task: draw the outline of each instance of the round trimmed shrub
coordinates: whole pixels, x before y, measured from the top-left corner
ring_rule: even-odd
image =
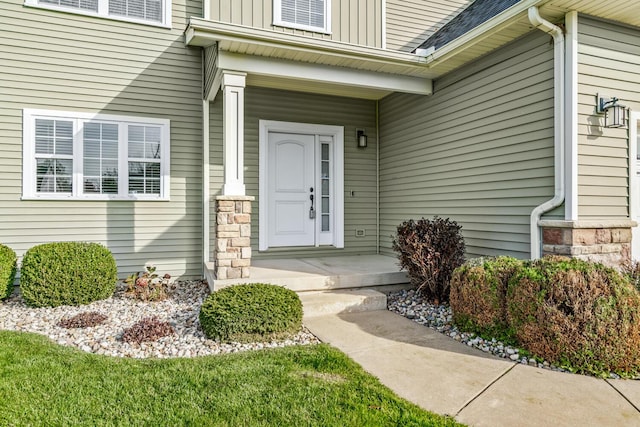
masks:
[[[105,247],[96,243],[72,242],[57,242],[38,245],[28,250],[23,257],[21,272],[20,287],[24,299],[27,304],[34,307],[53,307],[63,305],[81,305],[110,297],[116,289],[117,275],[116,263],[110,251]]]
[[[573,259],[557,257],[547,257],[527,264],[510,280],[507,292],[507,318],[520,344],[535,355],[574,371],[602,375],[614,372],[621,374],[633,373],[640,368],[640,293],[617,271],[599,264]]]
[[[223,341],[246,342],[275,339],[286,337],[296,333],[301,329],[302,319],[302,304],[297,294],[293,291],[280,286],[258,283],[231,286],[224,288],[209,295],[201,307],[199,319],[204,332],[207,337]]]
[[[451,281],[450,298],[450,304],[453,314],[453,322],[462,330],[512,341],[514,332],[509,329],[507,319],[506,296],[508,280],[522,267],[522,261],[506,256],[492,258],[480,258],[471,260],[455,270]]]
[[[17,257],[15,252],[7,246],[0,244],[0,300],[8,298],[13,291],[17,265]]]

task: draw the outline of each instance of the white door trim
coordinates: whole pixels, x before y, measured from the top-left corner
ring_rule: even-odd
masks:
[[[334,248],[344,248],[344,128],[340,126],[287,122],[279,121],[259,120],[259,251],[268,250],[268,211],[266,201],[268,192],[266,178],[268,171],[268,153],[267,146],[269,133],[274,132],[319,135],[328,135],[333,137],[335,150],[333,158],[335,171],[334,191]]]
[[[636,221],[640,220],[640,185],[638,175],[638,121],[640,121],[640,111],[633,111],[629,110],[629,181],[630,185],[629,192],[629,211],[630,219]],[[632,227],[631,256],[632,260],[640,260],[640,226]]]

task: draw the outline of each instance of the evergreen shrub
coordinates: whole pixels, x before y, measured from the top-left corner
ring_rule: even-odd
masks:
[[[96,243],[74,242],[57,242],[38,245],[28,250],[23,257],[20,282],[20,287],[23,298],[28,305],[35,307],[52,307],[64,305],[81,305],[108,298],[115,292],[117,279],[116,263],[110,251],[105,247]]]
[[[12,294],[14,287],[14,282],[17,266],[17,257],[15,252],[7,246],[0,244],[0,300],[8,298]]]
[[[200,310],[199,319],[205,334],[208,338],[229,342],[249,342],[259,340],[263,341],[287,337],[298,332],[301,328],[302,320],[302,304],[297,294],[293,291],[280,286],[258,283],[252,283],[227,287],[213,293],[207,297]]]
[[[478,258],[470,260],[454,271],[451,282],[450,303],[453,314],[453,321],[460,329],[498,338],[509,341],[513,341],[513,334],[509,327],[507,320],[507,302],[506,298],[508,282],[522,267],[522,261],[506,256],[501,256],[494,258]]]
[[[528,263],[510,280],[507,292],[507,316],[510,326],[515,332],[518,341],[526,350],[550,362],[567,368],[573,371],[602,375],[612,372],[624,375],[635,372],[640,366],[640,293],[615,269],[581,260],[559,257],[547,257]]]

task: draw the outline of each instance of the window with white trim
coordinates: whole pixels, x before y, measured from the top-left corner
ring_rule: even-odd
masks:
[[[161,26],[170,27],[171,21],[171,0],[25,0],[25,5],[66,11],[115,19]]]
[[[29,199],[70,199],[169,200],[169,144],[170,120],[122,116],[100,115],[43,110],[24,109],[23,117],[23,197]]]
[[[300,29],[317,32],[331,33],[330,16],[330,6],[331,0],[274,0],[274,25]]]

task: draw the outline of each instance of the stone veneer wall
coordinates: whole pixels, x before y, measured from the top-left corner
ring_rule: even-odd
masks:
[[[543,229],[543,255],[555,254],[579,258],[602,263],[609,266],[618,267],[631,260],[631,241],[632,235],[631,228],[637,224],[632,221],[603,222],[569,221],[540,221]]]
[[[247,196],[216,196],[217,208],[216,212],[215,277],[219,280],[245,278],[249,278],[250,274],[251,254],[250,238],[251,234],[251,203],[255,198]]]

